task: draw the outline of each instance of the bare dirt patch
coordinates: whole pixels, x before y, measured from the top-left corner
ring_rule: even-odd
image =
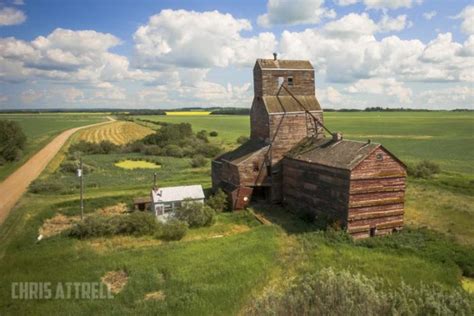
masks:
[[[150,300],[161,301],[165,300],[166,297],[163,291],[155,291],[157,292],[153,292],[145,294],[145,301]]]
[[[57,235],[66,230],[69,229],[76,223],[80,220],[80,216],[66,216],[62,214],[58,214],[53,217],[44,221],[43,225],[39,229],[39,235],[41,235],[45,238],[51,237]]]
[[[129,278],[128,273],[122,270],[118,270],[120,271],[110,271],[105,274],[101,279],[102,283],[104,283],[108,288],[111,293],[116,294],[120,293],[123,289],[127,283]]]
[[[66,230],[71,228],[74,224],[80,221],[80,216],[67,216],[59,213],[53,217],[45,220],[43,224],[39,229],[39,234],[46,238],[57,235]],[[124,203],[119,203],[119,204],[99,209],[90,214],[85,215],[86,217],[91,216],[98,216],[109,217],[123,214],[128,212],[128,206]]]

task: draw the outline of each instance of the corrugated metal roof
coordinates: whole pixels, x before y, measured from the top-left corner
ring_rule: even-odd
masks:
[[[351,170],[372,153],[381,144],[347,140],[334,141],[332,138],[314,139],[316,138],[306,138],[297,145],[286,155],[287,157],[312,163],[343,169]]]
[[[168,202],[181,201],[185,199],[204,199],[204,193],[201,185],[190,185],[188,186],[182,186],[168,187],[158,188],[158,190],[152,190],[151,194],[154,203],[164,202]]]
[[[311,64],[308,60],[287,60],[261,59],[257,59],[257,63],[261,68],[266,69],[264,68],[277,69],[293,69],[310,70],[314,70],[313,66]]]
[[[268,113],[296,112],[304,112],[304,110],[293,97],[289,96],[263,96],[263,100]],[[314,96],[296,96],[298,100],[302,103],[305,108],[310,111],[320,111],[321,107],[316,97]]]
[[[230,162],[234,164],[238,164],[253,155],[265,149],[268,149],[269,145],[263,141],[257,140],[250,140],[245,143],[236,149],[232,151],[226,153],[217,158],[216,160],[221,161],[225,160]]]

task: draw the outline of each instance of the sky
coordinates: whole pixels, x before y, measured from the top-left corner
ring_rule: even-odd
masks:
[[[0,0],[0,109],[63,108],[79,109],[95,108],[157,109],[201,106],[250,107],[253,97],[252,69],[257,58],[271,58],[274,51],[280,59],[309,59],[316,70],[316,94],[323,108],[363,108],[376,106],[433,109],[474,108],[474,5],[464,0],[219,0],[67,0]]]

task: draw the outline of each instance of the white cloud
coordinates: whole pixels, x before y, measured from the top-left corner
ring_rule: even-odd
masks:
[[[379,33],[380,32],[384,32],[401,31],[406,28],[412,26],[411,22],[407,20],[407,15],[400,15],[395,18],[392,18],[387,15],[383,15],[382,19],[377,24]]]
[[[427,20],[430,20],[437,15],[437,12],[433,10],[433,11],[423,13],[423,17]]]
[[[17,25],[23,23],[26,19],[26,15],[21,11],[14,8],[6,7],[1,9],[0,10],[0,26],[4,26]]]
[[[423,0],[335,0],[336,4],[343,6],[351,5],[359,2],[363,2],[368,9],[389,9],[410,8],[416,4],[421,4]]]
[[[379,39],[375,38],[374,34],[389,29],[400,29],[403,23],[386,23],[383,17],[377,24],[366,13],[360,14],[351,13],[335,21],[329,22],[321,29],[307,29],[301,32],[295,32],[283,31],[280,42],[280,50],[282,58],[308,59],[312,61],[319,74],[324,75],[328,82],[351,83],[361,79],[377,78],[395,78],[399,81],[437,81],[441,82],[454,81],[472,81],[474,76],[472,72],[474,65],[474,60],[468,57],[473,53],[474,45],[474,39],[468,39],[462,44],[453,41],[451,33],[442,34],[427,44],[417,40],[403,40],[396,36],[390,36]],[[396,21],[406,21],[406,19],[395,18]]]
[[[470,86],[458,86],[456,87],[451,87],[442,89],[430,90],[424,91],[419,94],[420,103],[427,104],[431,106],[436,106],[440,108],[451,107],[451,108],[458,107],[468,108],[473,109],[474,93],[474,89]]]
[[[0,38],[0,76],[0,80],[9,81],[27,80],[35,77],[39,77],[57,80],[75,82],[94,83],[102,81],[108,81],[121,80],[139,75],[138,71],[133,73],[129,68],[129,62],[126,57],[108,52],[111,48],[120,44],[120,40],[115,36],[90,30],[76,31],[61,29],[56,29],[46,37],[40,36],[30,42],[15,39],[11,37],[7,38]]]
[[[324,0],[269,0],[267,3],[267,13],[259,16],[258,17],[257,21],[260,26],[266,27],[270,27],[274,25],[287,25],[310,24],[317,24],[324,18],[333,18],[337,15],[334,10],[330,10],[324,7]]]
[[[9,99],[8,95],[5,95],[0,93],[0,103],[4,103],[8,101]]]
[[[347,88],[347,92],[352,93],[363,93],[384,95],[391,96],[398,98],[399,102],[404,104],[412,102],[411,98],[413,93],[411,89],[406,87],[403,83],[397,81],[393,78],[373,78],[371,79],[362,79]]]
[[[24,5],[24,1],[22,0],[14,0],[13,3],[15,5]]]
[[[180,10],[163,10],[158,14],[151,17],[146,25],[140,26],[134,35],[135,45],[135,62],[140,68],[161,69],[172,66],[195,68],[225,67],[231,64],[244,65],[251,65],[258,56],[267,56],[273,52],[276,45],[276,39],[272,33],[261,33],[257,36],[246,38],[241,36],[241,31],[248,31],[252,29],[250,22],[245,19],[235,19],[231,14],[222,14],[217,11],[207,12],[199,12]]]
[[[466,34],[470,35],[474,34],[474,5],[469,5],[464,8],[459,14],[452,18],[457,19],[462,19],[463,21],[461,25],[461,30]]]

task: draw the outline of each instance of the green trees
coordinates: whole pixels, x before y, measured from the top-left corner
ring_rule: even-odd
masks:
[[[215,212],[212,208],[207,205],[189,200],[184,200],[181,207],[175,211],[175,217],[179,220],[186,222],[191,228],[196,227],[211,226],[214,222],[214,218]]]
[[[222,212],[226,210],[228,206],[228,202],[227,195],[221,190],[223,189],[217,189],[219,190],[206,201],[207,205],[213,209],[218,213]]]
[[[0,165],[7,161],[12,161],[20,159],[24,148],[26,143],[26,137],[22,130],[20,126],[17,122],[4,120],[0,120]]]

